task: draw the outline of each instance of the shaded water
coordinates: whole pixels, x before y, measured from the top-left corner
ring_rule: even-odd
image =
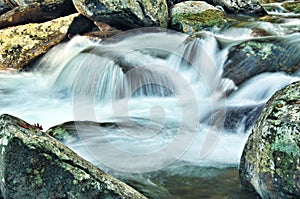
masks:
[[[223,66],[227,58],[230,47],[251,38],[251,26],[267,27],[270,32],[277,32],[272,37],[280,37],[285,41],[293,31],[289,28],[298,23],[296,18],[290,27],[288,23],[274,25],[267,22],[249,23],[245,26],[237,28],[233,27],[217,33],[200,32],[198,38],[187,39],[187,35],[171,32],[135,31],[120,35],[102,43],[92,42],[85,38],[77,36],[67,43],[54,48],[39,61],[31,72],[23,73],[0,73],[0,95],[1,113],[8,113],[22,118],[31,123],[40,123],[46,129],[57,124],[69,121],[93,121],[97,123],[76,122],[67,128],[78,136],[64,142],[79,154],[99,167],[129,183],[149,197],[157,198],[251,198],[255,196],[242,190],[239,183],[237,169],[244,144],[254,123],[267,100],[282,87],[300,79],[298,74],[290,75],[283,73],[264,73],[251,78],[239,87],[235,86],[231,80],[222,78]],[[299,38],[299,33],[295,33],[295,38]],[[107,124],[99,127],[98,123]],[[265,40],[271,37],[260,37]]]

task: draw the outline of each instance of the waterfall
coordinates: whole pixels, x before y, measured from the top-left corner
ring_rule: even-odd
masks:
[[[42,124],[44,129],[68,121],[93,121],[99,123],[108,122],[116,125],[108,127],[91,126],[74,122],[80,137],[80,142],[71,143],[67,145],[87,159],[103,168],[134,172],[150,171],[163,168],[175,162],[188,163],[200,166],[226,167],[238,164],[242,149],[252,125],[264,104],[275,91],[292,82],[299,80],[299,76],[292,76],[282,73],[267,73],[256,76],[237,88],[231,80],[222,78],[223,66],[227,58],[229,47],[250,38],[246,30],[243,38],[234,38],[202,32],[190,37],[179,33],[157,32],[135,33],[101,42],[93,42],[81,36],[76,36],[69,42],[56,46],[38,61],[32,71],[20,73],[0,73],[0,95],[1,113],[8,113],[21,117],[29,122]],[[281,35],[281,39],[288,38]]]

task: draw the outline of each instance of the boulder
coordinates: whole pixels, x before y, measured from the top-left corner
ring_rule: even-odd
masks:
[[[250,190],[255,190],[263,198],[300,198],[300,114],[299,110],[300,98],[300,82],[296,82],[277,92],[268,102],[254,127],[252,132],[248,139],[242,154],[239,171],[242,184]]]
[[[61,42],[65,37],[71,24],[74,19],[79,14],[73,14],[68,16],[59,18],[54,20],[43,23],[34,23],[12,27],[0,30],[0,36],[1,34],[0,43],[0,70],[18,70],[25,66],[35,59],[40,55],[46,52],[53,46]]]
[[[99,22],[103,22],[121,29],[135,28],[142,27],[159,26],[165,28],[167,27],[168,19],[168,9],[167,5],[166,0],[129,0],[123,1],[119,0],[115,1],[109,0],[98,0],[94,1],[78,0],[73,0],[75,6],[78,11],[82,14],[94,21]]]
[[[0,149],[1,153],[0,160],[0,188],[3,198],[81,198],[85,199],[92,198],[146,198],[135,190],[124,183],[105,173],[98,168],[83,159],[58,141],[41,131],[38,125],[33,126],[15,117],[5,114],[0,117]]]
[[[225,61],[224,68],[223,77],[233,80],[236,85],[240,85],[241,84],[250,78],[264,72],[274,72],[283,71],[291,74],[298,70],[300,66],[300,48],[297,39],[299,36],[295,35],[288,38],[274,37],[265,37],[257,38],[245,41],[230,48],[227,60]]]
[[[185,33],[190,33],[200,31],[206,29],[211,29],[215,27],[222,27],[230,20],[226,19],[225,15],[222,11],[207,3],[202,1],[185,1],[177,4],[170,10],[171,14],[171,27],[176,30],[181,31]]]

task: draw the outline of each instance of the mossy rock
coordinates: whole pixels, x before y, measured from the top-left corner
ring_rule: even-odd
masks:
[[[240,85],[251,78],[261,73],[268,72],[276,72],[283,71],[287,73],[292,74],[300,68],[300,47],[297,41],[299,36],[295,35],[286,38],[280,37],[265,37],[255,38],[241,43],[234,46],[229,49],[228,57],[224,64],[224,68],[223,77],[233,80],[236,85]]]
[[[296,82],[279,91],[269,100],[251,133],[245,146],[241,160],[240,167],[240,176],[242,184],[249,189],[254,189],[263,198],[300,198],[300,113],[299,109],[300,99],[300,82]]]
[[[0,117],[0,149],[1,153],[0,160],[0,191],[3,198],[48,198],[52,199],[59,198],[81,198],[85,199],[94,198],[147,198],[129,186],[117,179],[105,173],[101,170],[83,159],[58,141],[43,132],[38,128],[29,124],[22,120],[6,114]]]
[[[233,19],[228,19],[223,12],[210,5],[205,2],[191,1],[187,1],[180,3],[176,4],[171,10],[171,19],[172,17],[171,27],[176,30],[181,31],[185,33],[191,33],[203,30],[208,30],[212,29],[216,27],[219,28],[223,27]]]
[[[291,12],[298,13],[300,13],[300,1],[295,1],[297,2],[286,2],[282,3],[282,7],[283,7],[287,10]]]
[[[0,30],[0,70],[18,70],[25,66],[42,54],[46,53],[51,47],[61,42],[65,37],[68,31],[68,30],[74,19],[79,14],[73,14],[68,16],[59,18],[54,20],[42,23],[32,23],[8,28]]]

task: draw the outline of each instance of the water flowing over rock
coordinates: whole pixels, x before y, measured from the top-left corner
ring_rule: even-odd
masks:
[[[40,55],[46,52],[53,46],[57,44],[62,41],[65,37],[71,24],[74,19],[79,14],[74,14],[66,17],[59,18],[54,20],[43,23],[37,24],[29,24],[18,26],[8,28],[0,30],[1,37],[0,40],[0,69],[5,70],[14,69],[20,69],[28,64]]]
[[[230,20],[226,19],[226,18],[224,13],[220,10],[211,5],[207,4],[206,2],[190,1],[180,3],[176,4],[171,10],[171,19],[172,17],[171,27],[176,30],[188,33],[200,31],[204,29],[211,29],[215,27],[222,27]]]
[[[267,14],[257,0],[203,0],[206,2],[212,5],[216,6],[220,6],[227,12],[233,14],[242,14],[261,15],[265,15]],[[183,2],[183,0],[171,0],[172,4],[177,4],[175,3]]]
[[[241,43],[230,48],[227,60],[224,65],[224,71],[223,76],[230,79],[234,81],[236,85],[239,85],[250,78],[258,74],[265,72],[270,72],[283,71],[291,74],[298,70],[300,66],[300,48],[298,44],[299,40],[299,34],[295,34],[286,39],[282,39],[279,37],[264,37],[245,41]]]
[[[13,8],[14,7],[7,2],[5,1],[0,1],[0,15],[5,13]]]
[[[132,188],[97,168],[81,158],[67,147],[41,131],[38,128],[10,115],[2,115],[0,118],[0,147],[1,151],[0,164],[0,173],[1,181],[0,186],[2,197],[7,198],[146,198]]]
[[[222,6],[226,12],[234,14],[243,13],[243,14],[260,15],[266,15],[267,13],[259,3],[258,0],[209,0],[208,2],[212,1],[212,4]]]
[[[105,0],[98,0],[93,2],[84,0],[73,0],[75,6],[80,13],[88,17],[94,21],[100,22],[104,22],[122,29],[153,26],[159,26],[165,28],[167,27],[168,17],[168,10],[166,0],[129,0],[125,1],[117,0],[119,1]]]
[[[258,194],[263,198],[300,198],[300,130],[300,122],[299,108],[300,100],[300,82],[296,82],[279,91],[270,99],[257,122],[245,146],[241,160],[240,167],[240,176],[242,184],[249,189],[255,189]]]

